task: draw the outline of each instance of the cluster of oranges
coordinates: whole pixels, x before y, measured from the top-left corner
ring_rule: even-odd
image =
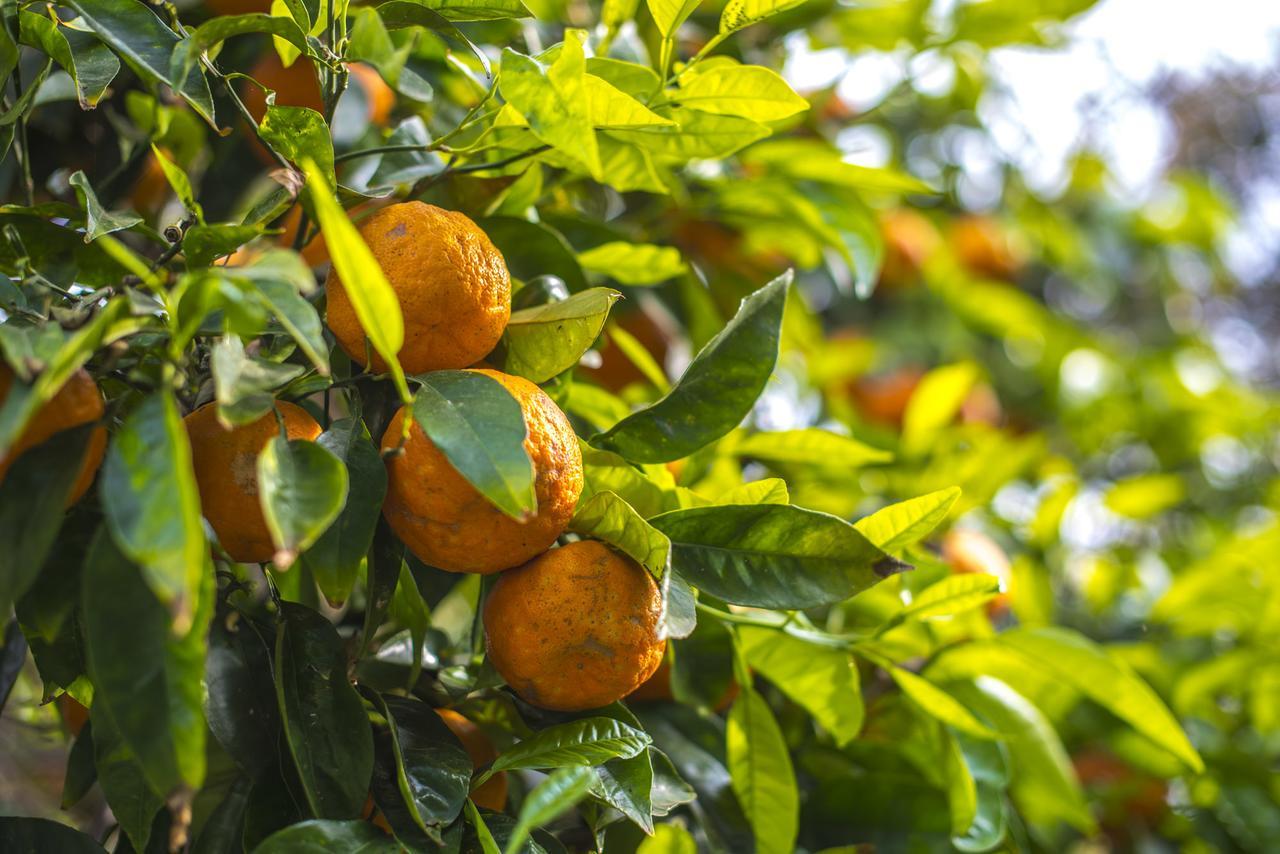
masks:
[[[404,317],[405,341],[397,357],[408,374],[450,369],[469,369],[499,382],[520,405],[526,428],[525,449],[532,463],[537,508],[528,518],[515,519],[502,512],[464,478],[416,422],[404,438],[403,425],[412,408],[404,405],[390,421],[382,440],[389,481],[382,514],[394,532],[422,562],[453,573],[501,574],[488,595],[483,612],[489,658],[511,687],[529,703],[554,710],[580,710],[601,707],[629,695],[657,671],[666,649],[661,593],[650,574],[635,561],[596,541],[582,540],[554,547],[571,518],[584,483],[581,450],[569,420],[546,393],[528,380],[476,365],[497,345],[510,315],[511,281],[501,254],[473,220],[418,201],[384,207],[361,223],[360,231],[396,295]],[[282,430],[289,439],[315,441],[323,429],[304,407],[279,400],[274,412],[246,425],[229,427],[218,421],[216,404],[202,405],[185,417],[202,509],[224,552],[239,563],[266,562],[275,552],[258,499],[256,461],[263,448]],[[0,478],[13,457],[62,430],[103,419],[103,398],[91,377],[82,370],[44,407],[0,466]],[[333,271],[326,282],[328,324],[339,345],[358,363],[375,370],[386,368],[370,352],[342,281]],[[75,501],[91,483],[105,444],[105,430],[97,429],[71,500]],[[0,367],[0,394],[7,394],[13,375]],[[446,724],[461,726],[446,713]]]

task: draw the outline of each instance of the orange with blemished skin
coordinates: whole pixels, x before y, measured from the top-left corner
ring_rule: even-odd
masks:
[[[379,263],[400,304],[404,319],[405,341],[397,356],[407,374],[468,367],[485,357],[499,341],[510,315],[511,294],[509,273],[501,254],[479,227],[465,215],[413,200],[383,208],[361,223],[358,229]],[[347,354],[360,365],[366,364],[366,335],[336,270],[331,270],[326,281],[328,325]],[[388,369],[381,357],[374,352],[371,365],[379,372]]]
[[[436,709],[437,713],[446,725],[460,741],[477,768],[493,762],[499,755],[490,738],[476,724],[455,711],[448,709]],[[470,798],[477,806],[499,812],[505,808],[508,789],[507,772],[499,772],[470,794]]]
[[[88,372],[82,369],[74,373],[46,404],[35,413],[8,453],[0,458],[0,482],[2,482],[13,461],[24,452],[43,443],[60,432],[101,419],[104,413],[104,404],[101,392]],[[91,485],[103,458],[107,442],[107,434],[104,427],[99,426],[90,433],[85,449],[84,461],[67,497],[66,506],[70,507],[82,497]],[[0,361],[0,404],[6,399],[16,378],[8,364]]]
[[[646,681],[660,665],[666,648],[660,590],[648,572],[636,562],[596,541],[582,540],[549,551],[498,578],[484,606],[487,657],[511,687],[530,704],[553,710],[574,711],[601,707],[627,696]]]
[[[401,452],[387,458],[388,490],[382,511],[394,533],[425,563],[448,571],[489,574],[522,564],[550,547],[569,524],[583,485],[581,450],[568,418],[538,386],[524,379],[491,370],[475,371],[501,382],[521,406],[528,434],[524,446],[534,466],[537,513],[523,522],[509,517],[474,488],[433,443],[416,422]],[[399,446],[406,411],[403,407],[392,419],[381,439],[384,452]]]
[[[218,421],[216,404],[210,403],[195,410],[184,419],[191,445],[193,465],[204,516],[217,534],[222,547],[236,562],[247,563],[265,562],[271,559],[275,551],[258,499],[257,458],[263,449],[280,431],[274,412],[249,424],[228,429]],[[320,425],[302,408],[289,402],[277,401],[276,406],[284,423],[289,439],[316,440],[322,432]]]

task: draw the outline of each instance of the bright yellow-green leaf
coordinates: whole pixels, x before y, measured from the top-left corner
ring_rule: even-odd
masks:
[[[594,126],[603,129],[622,129],[652,126],[674,126],[674,121],[657,114],[632,97],[598,76],[587,74],[584,79],[589,115]]]
[[[702,0],[646,0],[649,10],[660,33],[665,37],[671,37],[684,21],[689,17]]]
[[[721,17],[719,29],[721,34],[728,34],[764,20],[777,14],[801,5],[806,0],[731,0],[725,6]]]
[[[903,419],[903,444],[913,452],[923,451],[938,432],[953,421],[978,378],[978,368],[968,361],[931,370],[922,379],[909,400]]]
[[[854,526],[882,550],[896,552],[920,540],[943,521],[961,494],[960,487],[952,487],[888,506],[856,522]]]
[[[622,241],[614,241],[597,246],[579,253],[578,260],[584,269],[604,275],[620,283],[634,286],[655,285],[681,274],[688,269],[676,248]]]
[[[1120,515],[1137,519],[1150,518],[1180,503],[1186,495],[1186,486],[1181,477],[1175,474],[1150,474],[1142,475],[1118,482],[1107,492],[1104,500],[1107,508]]]
[[[672,94],[672,99],[688,107],[705,112],[742,117],[762,122],[776,121],[787,118],[808,109],[809,103],[793,91],[788,83],[773,70],[758,66],[736,65],[723,65],[691,75],[683,81],[679,91]]]

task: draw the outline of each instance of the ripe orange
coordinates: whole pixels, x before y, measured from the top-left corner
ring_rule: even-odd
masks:
[[[491,370],[476,371],[501,382],[521,405],[528,433],[524,446],[534,464],[537,513],[523,523],[509,517],[476,490],[454,467],[428,437],[416,422],[400,454],[388,457],[388,491],[382,512],[396,535],[425,563],[449,571],[488,574],[522,564],[550,547],[568,524],[583,486],[583,475],[580,445],[566,416],[542,390],[528,380]],[[406,411],[403,407],[392,419],[381,441],[384,451],[399,446]]]
[[[943,558],[955,574],[982,573],[995,576],[1001,580],[1002,588],[1007,591],[1011,580],[1011,565],[1008,557],[998,543],[985,533],[972,529],[954,528],[944,536],[941,547]],[[1009,594],[1003,591],[987,603],[987,614],[993,618],[1007,613],[1009,609]]]
[[[952,248],[962,265],[975,274],[992,278],[1010,280],[1017,275],[1022,265],[1022,260],[1015,248],[1006,229],[990,217],[973,215],[960,218],[951,224],[948,237]]]
[[[437,713],[446,725],[462,743],[472,761],[474,766],[478,768],[493,762],[499,754],[489,737],[474,723],[453,710],[445,709],[436,709]],[[506,804],[508,785],[506,772],[499,772],[469,795],[476,805],[491,810],[501,812]]]
[[[598,708],[627,696],[647,680],[661,664],[665,649],[661,594],[651,575],[632,559],[615,552],[600,542],[583,540],[549,551],[520,567],[500,576],[483,607],[487,652],[491,662],[511,687],[528,702],[547,709],[570,711]]]
[[[89,710],[78,701],[65,692],[57,696],[56,700],[57,710],[67,733],[73,738],[78,737],[89,719]]]
[[[102,419],[104,412],[104,402],[100,391],[87,371],[82,369],[73,374],[53,398],[34,415],[7,455],[0,457],[0,483],[13,461],[24,452],[43,443],[59,432]],[[66,506],[70,507],[82,497],[92,483],[103,458],[107,441],[106,428],[99,426],[92,431],[86,444],[84,460],[79,473],[67,497]],[[15,377],[8,364],[0,360],[0,404],[7,398]]]
[[[510,277],[502,255],[479,227],[464,214],[413,201],[382,208],[358,226],[398,298],[405,321],[405,341],[397,356],[408,374],[467,367],[484,358],[499,341],[510,315]],[[343,284],[332,269],[326,281],[328,325],[345,351],[355,362],[366,364],[366,338]],[[373,368],[385,372],[386,364],[374,353]]]
[[[931,221],[921,213],[907,208],[899,208],[883,214],[880,220],[881,230],[885,245],[885,253],[879,281],[881,287],[891,289],[909,286],[916,282],[925,263],[929,257],[942,243],[941,235]]]
[[[390,117],[396,101],[395,93],[383,79],[379,72],[371,66],[363,63],[349,63],[348,68],[350,85],[358,86],[364,94],[368,107],[368,118],[370,123],[379,126],[386,124]]]
[[[849,387],[850,395],[856,407],[866,420],[885,426],[900,428],[909,401],[924,374],[923,370],[915,367],[904,367],[884,374],[859,377]]]
[[[171,195],[171,187],[158,159],[153,151],[148,151],[144,157],[142,167],[130,192],[130,205],[137,212],[150,215],[156,214]]]
[[[223,549],[238,563],[264,562],[271,559],[275,550],[258,500],[257,457],[279,430],[275,415],[271,413],[249,424],[228,429],[218,422],[215,404],[211,403],[194,410],[184,420],[191,444],[194,468],[204,516],[217,534]],[[276,406],[284,423],[289,439],[316,440],[322,431],[320,426],[302,407],[278,400]]]

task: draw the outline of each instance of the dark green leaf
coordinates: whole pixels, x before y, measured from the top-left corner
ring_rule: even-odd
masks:
[[[208,564],[208,545],[205,537],[188,436],[171,393],[160,391],[149,396],[130,413],[108,449],[99,479],[99,490],[111,535],[124,553],[142,567],[144,579],[156,596],[173,610],[175,630],[184,634],[193,609],[202,606],[197,597],[202,573]]]
[[[255,624],[235,611],[227,611],[213,621],[209,637],[206,664],[207,697],[205,707],[209,728],[223,749],[247,772],[255,774],[274,760],[280,731],[280,721],[271,674],[272,654],[268,638]]]
[[[533,829],[548,822],[580,801],[586,794],[595,777],[591,768],[583,767],[558,768],[531,791],[522,804],[515,828],[503,847],[504,854],[515,854],[520,851],[525,840]]]
[[[563,236],[549,226],[514,217],[497,216],[478,219],[477,224],[501,252],[512,277],[528,281],[542,275],[555,275],[564,281],[572,293],[587,289],[587,282],[575,254]]]
[[[67,181],[75,190],[85,212],[86,226],[84,241],[89,243],[104,235],[130,228],[142,222],[143,218],[130,214],[112,214],[105,210],[99,202],[83,171],[75,171]]]
[[[783,311],[792,274],[788,272],[743,300],[738,312],[720,333],[702,349],[670,392],[656,403],[625,418],[609,430],[590,439],[594,446],[616,452],[636,462],[667,462],[684,457],[728,433],[747,416],[772,373],[777,359]]]
[[[533,465],[524,446],[527,430],[520,405],[500,383],[486,375],[471,371],[438,371],[420,377],[423,383],[414,399],[413,410],[415,421],[455,468],[482,494],[503,512],[516,519],[526,518],[536,512],[537,502],[534,490]]]
[[[106,850],[91,837],[65,824],[47,819],[5,816],[0,818],[0,850],[11,852],[57,852],[61,854],[102,854]]]
[[[669,537],[673,546],[672,563],[673,569],[697,588],[729,602],[757,607],[786,609],[807,608],[842,601],[904,567],[876,548],[852,526],[837,517],[789,505],[767,504],[701,507],[669,512],[652,518],[649,523]]]
[[[299,164],[308,158],[319,167],[330,188],[336,188],[333,145],[329,129],[322,114],[305,107],[279,106],[272,105],[268,107],[260,126],[262,136],[272,148],[290,161]]]
[[[146,851],[153,821],[165,801],[150,788],[138,759],[125,742],[108,713],[105,704],[96,701],[91,712],[96,771],[102,792],[116,819],[136,850]]]
[[[525,377],[534,383],[542,383],[573,367],[599,336],[613,304],[622,295],[608,288],[594,288],[575,294],[567,299],[513,312],[504,335],[506,355],[503,371]]]
[[[234,780],[229,789],[204,823],[192,849],[192,854],[240,854],[244,849],[243,837],[246,813],[253,782],[250,777],[240,776]]]
[[[552,768],[575,765],[595,765],[617,758],[630,758],[645,749],[652,742],[647,734],[620,721],[604,717],[593,717],[547,728],[522,741],[502,754],[478,782],[482,782],[498,771],[531,768]]]
[[[345,505],[348,489],[348,473],[343,461],[325,447],[309,440],[289,440],[276,435],[257,457],[257,473],[260,503],[277,552],[273,559],[277,567],[286,568],[336,520]]]
[[[148,82],[165,84],[173,87],[174,81],[170,74],[172,56],[181,39],[147,6],[138,0],[68,0],[68,4],[84,17],[84,23],[123,58]],[[214,107],[208,84],[203,74],[197,72],[188,76],[178,92],[209,124],[214,124]]]
[[[95,688],[93,706],[95,722],[100,711],[104,711],[139,764],[154,793],[166,795],[182,787],[199,788],[205,773],[205,720],[202,707],[206,636],[213,609],[213,572],[206,554],[196,566],[200,588],[194,597],[198,603],[184,637],[175,636],[167,609],[147,587],[142,570],[122,554],[104,528],[99,530],[87,556],[83,579],[81,605],[88,669]],[[96,727],[95,740],[103,740],[102,730]]]
[[[255,225],[203,225],[197,224],[188,229],[183,238],[182,244],[183,252],[189,265],[194,267],[210,265],[215,259],[231,254],[246,243],[262,234],[264,229]]]
[[[448,20],[455,21],[482,21],[531,17],[531,13],[520,0],[412,0],[417,4],[427,9],[435,11]]]
[[[254,854],[397,854],[403,850],[399,844],[370,822],[356,820],[346,821],[322,820],[312,820],[290,826],[270,836],[254,849]]]
[[[97,770],[95,762],[95,751],[92,733],[92,723],[86,722],[81,731],[76,737],[68,756],[60,805],[66,811],[78,803],[97,780]]]
[[[368,793],[373,766],[372,734],[362,701],[348,679],[344,646],[333,626],[315,612],[296,603],[283,602],[275,652],[277,697],[287,742],[312,813],[320,817],[351,818],[360,815]]]
[[[334,422],[316,442],[334,454],[347,467],[349,487],[345,504],[339,516],[303,556],[304,563],[312,572],[322,592],[335,608],[345,602],[353,587],[360,567],[372,544],[387,486],[386,469],[363,421],[352,417]]]
[[[26,661],[27,646],[17,619],[10,619],[0,640],[0,713],[2,713],[11,691]]]
[[[609,760],[595,768],[597,780],[592,781],[590,788],[591,795],[621,812],[631,821],[648,833],[653,833],[653,810],[652,799],[654,784],[654,772],[649,750],[645,750],[630,758]],[[607,715],[639,729],[641,725],[634,715],[618,703],[603,711]]]
[[[23,43],[42,50],[56,61],[73,79],[81,109],[95,108],[119,70],[120,64],[115,55],[92,34],[56,24],[51,18],[24,9],[19,12],[20,38]]]
[[[473,764],[468,754],[434,709],[417,699],[373,694],[373,702],[387,720],[387,726],[379,729],[376,736],[373,795],[378,806],[399,835],[404,830],[438,834],[439,829],[459,816],[467,798]]]
[[[66,500],[82,467],[83,457],[93,426],[86,426],[60,432],[42,444],[23,453],[11,464],[0,484],[0,614],[7,614],[14,603],[22,597],[36,580],[62,525]]]

